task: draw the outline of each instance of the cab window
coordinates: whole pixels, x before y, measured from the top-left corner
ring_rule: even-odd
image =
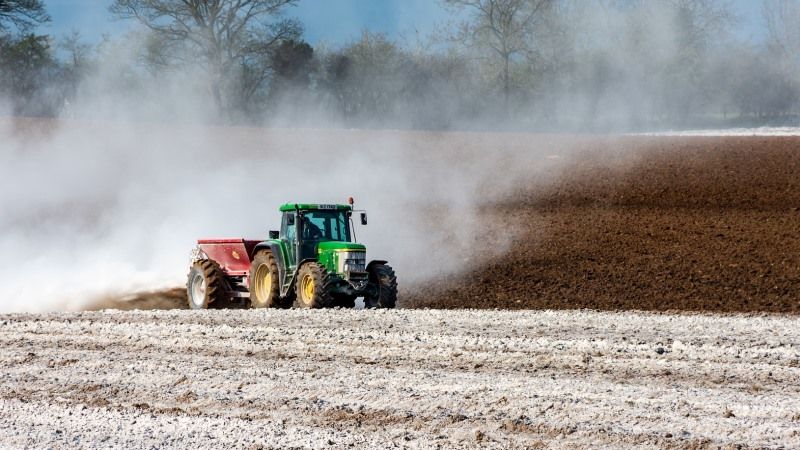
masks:
[[[350,242],[350,236],[349,221],[345,211],[314,210],[308,212],[304,215],[303,240],[333,241],[339,241]]]
[[[281,234],[286,240],[290,242],[294,242],[296,237],[295,212],[285,212],[283,218],[282,223]]]

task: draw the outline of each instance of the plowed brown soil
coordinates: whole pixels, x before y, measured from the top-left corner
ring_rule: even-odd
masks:
[[[470,258],[467,270],[454,275],[436,276],[424,283],[406,284],[402,272],[400,306],[409,308],[618,309],[738,312],[751,311],[800,313],[800,137],[624,137],[467,133],[344,132],[328,131],[311,135],[328,137],[339,146],[385,139],[392,144],[381,152],[406,151],[405,157],[424,161],[450,160],[454,171],[467,176],[487,161],[478,157],[492,151],[493,171],[506,166],[517,175],[530,172],[529,177],[503,179],[500,172],[483,187],[490,195],[474,192],[475,199],[486,198],[480,210],[483,224],[492,226],[474,236],[474,253],[454,256]],[[123,299],[107,298],[89,309],[112,307],[123,309],[166,309],[186,307],[185,292],[178,290],[139,294]],[[497,257],[488,249],[502,247],[497,225],[515,239],[508,252]],[[313,145],[287,131],[275,131],[269,139],[287,139],[286,146]],[[246,143],[258,141],[239,129],[231,135]],[[427,229],[438,232],[443,225],[433,218]],[[518,184],[510,194],[498,196],[497,191],[505,191],[510,182]],[[434,273],[435,267],[418,269]]]
[[[557,182],[547,187],[524,187],[504,202],[486,208],[485,213],[523,227],[521,237],[506,256],[476,264],[470,272],[434,282],[427,289],[408,292],[402,302],[405,307],[551,309],[574,308],[660,310],[800,312],[800,138],[659,138],[605,140],[593,148],[582,150]]]

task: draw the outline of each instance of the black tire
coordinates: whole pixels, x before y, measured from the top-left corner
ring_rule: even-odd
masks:
[[[397,279],[394,271],[389,265],[383,264],[375,264],[369,268],[369,281],[374,293],[370,295],[366,295],[364,299],[365,308],[395,308],[397,299]]]
[[[331,306],[333,307],[350,308],[354,308],[355,306],[356,297],[354,296],[339,294],[341,295],[334,295],[332,298],[332,302]]]
[[[295,295],[294,306],[298,308],[324,308],[330,306],[332,301],[332,297],[330,293],[331,282],[330,277],[326,269],[320,264],[316,262],[309,262],[300,267],[297,279],[295,283]]]
[[[223,308],[228,304],[225,291],[225,276],[218,264],[210,260],[199,260],[194,263],[191,268],[188,276],[187,285],[187,297],[189,308],[194,309]]]
[[[256,253],[253,259],[251,266],[249,278],[250,286],[250,308],[270,308],[281,307],[279,276],[277,264],[271,250],[261,250]]]

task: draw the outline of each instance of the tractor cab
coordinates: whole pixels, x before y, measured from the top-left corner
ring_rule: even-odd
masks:
[[[286,204],[280,207],[282,214],[281,228],[278,237],[287,247],[290,265],[294,265],[298,262],[308,259],[314,259],[319,257],[321,243],[333,243],[321,246],[327,248],[349,248],[342,244],[354,242],[352,230],[352,207],[348,205],[297,204]]]

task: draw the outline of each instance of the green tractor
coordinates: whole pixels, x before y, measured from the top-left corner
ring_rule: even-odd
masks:
[[[284,204],[279,208],[282,215],[280,231],[269,231],[269,240],[227,239],[200,239],[193,253],[187,288],[189,306],[193,309],[236,307],[266,308],[273,307],[323,308],[328,307],[354,308],[356,298],[363,297],[365,308],[394,308],[397,300],[397,281],[393,269],[383,260],[366,261],[366,246],[356,243],[352,217],[354,211],[351,197],[349,204]],[[362,225],[367,225],[367,212],[359,211]]]

